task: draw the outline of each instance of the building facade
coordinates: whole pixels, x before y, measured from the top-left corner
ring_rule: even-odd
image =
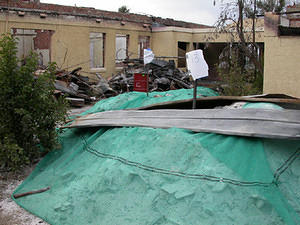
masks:
[[[143,58],[143,49],[151,48],[156,56],[175,60],[176,65],[181,68],[185,68],[185,53],[195,49],[203,49],[205,59],[209,66],[209,80],[216,80],[216,66],[219,62],[222,51],[229,43],[233,43],[236,37],[227,33],[216,33],[213,27],[170,19],[136,14],[112,12],[83,7],[75,7],[41,3],[37,0],[0,0],[0,33],[10,33],[18,37],[18,57],[25,59],[32,49],[37,52],[40,65],[47,65],[49,61],[56,62],[59,68],[70,70],[79,67],[83,68],[81,72],[92,79],[96,79],[95,73],[99,73],[105,77],[110,77],[122,70],[122,61],[127,58]],[[297,16],[287,16],[285,21],[282,16],[268,13],[263,19],[256,19],[256,42],[262,46],[261,54],[264,55],[264,93],[282,93],[300,97],[300,91],[298,87],[300,76],[297,65],[300,59],[298,52],[300,44],[300,36],[288,33],[284,35],[280,32],[281,23],[293,27],[299,24]],[[251,29],[245,29],[246,35],[251,42],[252,36]]]
[[[179,27],[191,29],[194,28],[206,28],[207,26],[168,19],[134,14],[129,14],[97,10],[93,8],[65,6],[39,3],[39,1],[4,1],[0,0],[0,33],[11,33],[18,38],[18,56],[25,59],[32,49],[36,51],[39,57],[39,64],[46,65],[51,61],[56,62],[59,68],[66,69],[72,69],[79,66],[83,68],[83,72],[93,78],[93,74],[97,72],[103,74],[106,78],[118,72],[122,67],[122,60],[129,58],[139,58],[143,57],[143,49],[148,48],[152,48],[157,55],[168,56],[177,56],[177,53],[173,51],[174,47],[169,45],[170,41],[167,33],[162,40],[157,33],[153,32],[154,27]],[[183,39],[191,42],[191,36]]]

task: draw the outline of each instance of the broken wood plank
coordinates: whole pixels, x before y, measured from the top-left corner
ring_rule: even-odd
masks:
[[[66,99],[70,104],[70,105],[78,107],[81,107],[85,105],[85,100],[81,98],[73,98],[67,97]]]
[[[45,188],[37,190],[27,192],[18,194],[14,194],[13,196],[15,199],[26,196],[30,195],[44,192],[50,189],[50,187],[46,187],[48,188]]]

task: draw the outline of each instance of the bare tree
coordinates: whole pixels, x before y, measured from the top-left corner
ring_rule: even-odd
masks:
[[[286,5],[286,0],[232,0],[225,3],[222,0],[222,10],[218,20],[216,26],[219,32],[224,32],[232,34],[232,40],[237,43],[236,47],[238,47],[241,57],[248,57],[251,62],[255,67],[262,75],[263,69],[262,63],[258,55],[258,46],[256,42],[256,14],[263,14],[266,12],[279,12],[283,11]],[[249,36],[249,32],[251,28],[251,33]]]
[[[262,90],[263,76],[263,59],[261,56],[263,51],[263,45],[257,43],[256,37],[257,23],[258,20],[257,15],[264,15],[265,12],[270,12],[279,13],[285,10],[285,7],[289,4],[296,3],[296,0],[229,0],[219,0],[221,3],[222,9],[217,22],[216,25],[217,34],[222,33],[227,33],[232,39],[231,43],[227,49],[227,61],[221,65],[228,65],[225,70],[219,71],[227,76],[227,78],[234,75],[244,77],[245,83],[246,84]],[[232,64],[235,68],[229,68]],[[213,4],[215,5],[215,0],[213,0]],[[234,58],[234,62],[230,61]]]

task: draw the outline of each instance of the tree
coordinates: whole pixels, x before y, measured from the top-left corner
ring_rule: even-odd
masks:
[[[258,0],[257,3],[257,9],[259,14],[264,14],[266,12],[282,12],[284,9],[286,4],[285,0],[267,0],[261,1],[263,0]]]
[[[219,71],[224,74],[230,71],[236,71],[231,75],[238,76],[238,71],[240,71],[239,76],[245,76],[247,73],[247,83],[253,83],[255,91],[261,89],[262,92],[263,63],[262,59],[258,53],[261,52],[260,46],[256,43],[256,15],[259,13],[263,13],[266,11],[279,11],[283,10],[283,5],[285,5],[285,1],[279,0],[234,0],[224,4],[217,23],[217,30],[220,32],[224,32],[232,36],[232,42],[229,46],[231,54],[236,54],[229,57],[234,58],[233,63],[228,63],[229,67],[231,66],[240,67],[233,69],[229,68]],[[247,30],[252,32],[244,32]]]
[[[121,6],[118,10],[118,12],[123,13],[130,13],[130,9],[128,8],[126,7],[128,6],[123,5],[125,6]]]
[[[26,60],[25,66],[21,64],[16,55],[17,54],[16,41],[11,35],[3,35],[0,41],[0,130],[0,163],[10,168],[16,169],[27,163],[31,162],[41,155],[51,150],[57,146],[57,135],[56,128],[59,123],[64,123],[67,107],[64,99],[60,99],[56,100],[53,96],[54,90],[54,77],[55,64],[50,64],[44,73],[39,75],[34,75],[38,65],[38,59],[36,54],[32,53]]]
[[[243,56],[247,56],[255,66],[257,70],[261,73],[263,73],[263,68],[260,60],[257,54],[258,47],[255,40],[255,34],[256,14],[263,14],[268,11],[275,12],[279,12],[283,11],[286,4],[284,0],[234,0],[236,1],[227,2],[223,8],[218,20],[217,25],[218,29],[222,32],[227,32],[228,27],[229,23],[231,27],[235,25],[235,31],[239,39],[238,43],[238,47]],[[252,35],[245,36],[245,28],[250,28],[252,24]]]

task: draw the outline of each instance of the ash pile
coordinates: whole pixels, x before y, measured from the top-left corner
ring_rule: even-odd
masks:
[[[192,84],[189,74],[175,67],[175,63],[174,60],[165,61],[165,60],[154,59],[150,64],[147,64],[144,68],[143,60],[139,59],[130,59],[123,61],[123,68],[121,72],[111,78],[108,82],[109,86],[115,91],[119,94],[121,93],[133,91],[134,85],[134,73],[142,73],[149,74],[149,92],[158,91],[165,91],[179,89],[188,89],[192,88]]]

